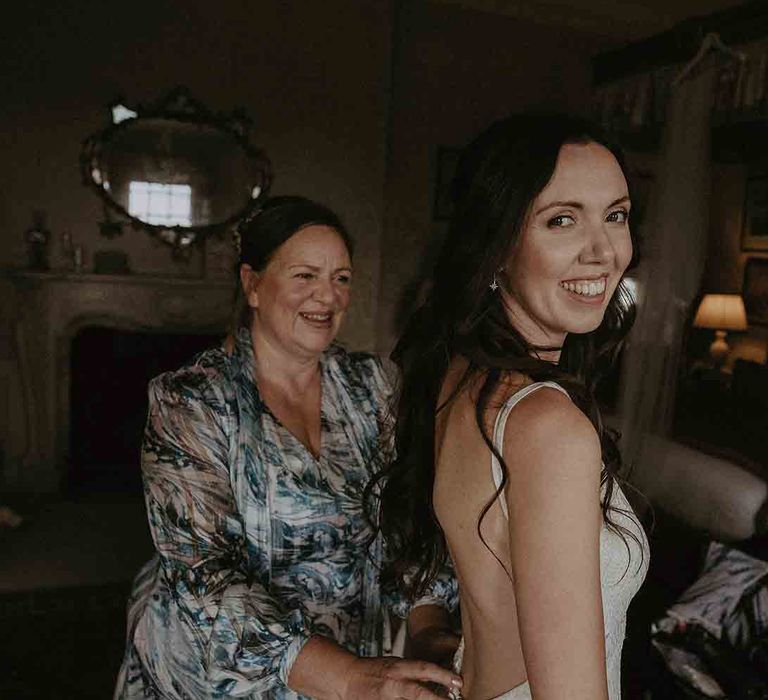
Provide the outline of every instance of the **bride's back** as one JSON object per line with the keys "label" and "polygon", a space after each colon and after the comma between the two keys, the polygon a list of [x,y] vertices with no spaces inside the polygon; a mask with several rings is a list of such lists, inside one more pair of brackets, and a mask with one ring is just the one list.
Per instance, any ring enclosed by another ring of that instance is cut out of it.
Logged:
{"label": "bride's back", "polygon": [[[526,680],[526,672],[520,644],[514,586],[510,577],[511,566],[507,523],[498,499],[491,506],[481,523],[482,540],[478,532],[478,522],[483,509],[494,498],[495,490],[491,469],[491,452],[482,437],[475,418],[476,393],[481,380],[475,380],[467,386],[437,415],[435,435],[435,456],[434,506],[454,563],[461,593],[461,619],[466,648],[462,668],[465,698],[494,697]],[[490,402],[485,425],[486,434],[491,435],[498,410],[507,398],[526,383],[519,374],[503,382]],[[451,366],[442,388],[440,404],[454,392],[465,367],[464,362],[458,361]]]}

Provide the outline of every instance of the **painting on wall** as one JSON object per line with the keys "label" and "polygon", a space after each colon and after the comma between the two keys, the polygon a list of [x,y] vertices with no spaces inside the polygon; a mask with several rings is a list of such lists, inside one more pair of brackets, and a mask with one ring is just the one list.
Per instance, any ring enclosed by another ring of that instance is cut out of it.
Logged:
{"label": "painting on wall", "polygon": [[768,257],[764,258],[753,257],[748,259],[745,265],[743,287],[743,297],[749,324],[768,325]]}
{"label": "painting on wall", "polygon": [[768,173],[763,172],[758,175],[751,175],[747,178],[742,238],[742,249],[747,250],[761,250],[768,251]]}

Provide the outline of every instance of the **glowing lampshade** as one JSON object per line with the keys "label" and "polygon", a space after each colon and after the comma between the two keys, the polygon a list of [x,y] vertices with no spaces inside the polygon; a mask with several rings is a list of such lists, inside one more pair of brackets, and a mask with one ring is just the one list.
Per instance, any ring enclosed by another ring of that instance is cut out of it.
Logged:
{"label": "glowing lampshade", "polygon": [[700,328],[715,329],[715,339],[710,347],[710,354],[716,366],[720,366],[727,357],[729,350],[726,340],[726,331],[746,330],[748,326],[744,304],[741,296],[734,294],[706,294],[702,300],[694,319],[693,325]]}

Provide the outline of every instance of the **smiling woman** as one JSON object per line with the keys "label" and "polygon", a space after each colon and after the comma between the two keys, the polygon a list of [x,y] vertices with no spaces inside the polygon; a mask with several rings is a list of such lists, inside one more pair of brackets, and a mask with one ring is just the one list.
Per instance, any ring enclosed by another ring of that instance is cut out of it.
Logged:
{"label": "smiling woman", "polygon": [[[392,454],[388,415],[391,387],[379,359],[366,353],[349,353],[333,343],[349,303],[353,252],[351,239],[340,219],[326,207],[301,197],[275,197],[239,226],[241,298],[234,331],[223,347],[207,351],[179,370],[162,375],[150,383],[150,409],[141,455],[149,523],[158,554],[138,575],[129,610],[128,644],[115,698],[199,699],[249,697],[277,700],[311,697],[343,700],[389,698],[438,699],[427,683],[458,688],[459,676],[432,663],[376,658],[382,651],[385,611],[379,577],[385,551],[370,524],[363,506],[363,487]],[[455,581],[445,571],[409,617],[409,629],[427,658],[445,657],[459,642],[448,630],[446,608],[455,605]]]}
{"label": "smiling woman", "polygon": [[566,144],[561,149],[552,178],[532,204],[530,213],[502,273],[504,302],[512,324],[530,343],[543,347],[562,347],[568,333],[586,333],[600,325],[607,305],[632,257],[632,242],[628,226],[630,205],[627,182],[617,160],[607,148],[594,142]]}
{"label": "smiling woman", "polygon": [[463,152],[454,183],[455,206],[425,301],[409,321],[393,355],[402,370],[396,433],[396,459],[382,472],[381,525],[393,557],[387,573],[419,596],[448,557],[454,562],[460,591],[463,640],[453,667],[464,675],[465,697],[504,700],[620,700],[620,662],[627,606],[642,582],[648,562],[647,542],[616,477],[620,459],[613,435],[603,428],[593,394],[594,382],[613,357],[634,316],[620,282],[633,257],[629,191],[620,152],[594,124],[559,114],[518,114],[499,121],[477,137]]}
{"label": "smiling woman", "polygon": [[348,244],[337,230],[326,225],[308,225],[297,232],[276,251],[269,264],[262,271],[256,271],[248,264],[242,264],[241,279],[248,305],[251,310],[255,338],[260,342],[300,361],[304,356],[314,361],[318,352],[325,350],[336,336],[349,303],[352,266]]}

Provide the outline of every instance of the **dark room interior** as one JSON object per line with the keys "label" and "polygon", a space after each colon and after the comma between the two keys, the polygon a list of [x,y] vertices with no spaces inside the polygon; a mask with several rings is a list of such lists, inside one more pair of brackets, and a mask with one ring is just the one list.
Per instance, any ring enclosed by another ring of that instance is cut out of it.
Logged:
{"label": "dark room interior", "polygon": [[[229,330],[236,287],[234,227],[242,213],[216,188],[227,165],[211,136],[187,179],[208,199],[185,214],[200,232],[141,225],[141,214],[111,205],[122,185],[104,186],[92,138],[119,123],[114,106],[138,112],[186,110],[243,147],[247,157],[227,171],[271,185],[270,194],[304,194],[339,210],[356,243],[354,297],[339,339],[349,349],[389,355],[451,210],[446,194],[458,150],[491,121],[523,109],[564,110],[592,117],[617,134],[627,153],[644,231],[664,212],[683,213],[693,200],[670,193],[672,175],[699,161],[707,165],[696,212],[700,246],[676,232],[671,218],[632,277],[649,309],[674,296],[667,320],[647,317],[597,394],[607,424],[618,429],[631,455],[627,480],[641,496],[633,502],[650,534],[650,572],[629,613],[623,660],[623,697],[629,700],[720,697],[768,699],[768,617],[756,617],[745,606],[768,609],[768,3],[758,0],[327,0],[60,2],[31,0],[16,4],[0,28],[0,148],[5,162],[0,196],[0,528],[0,699],[110,699],[126,641],[125,607],[133,578],[153,553],[142,488],[139,449],[147,414],[147,381],[219,343]],[[766,568],[744,594],[743,613],[753,626],[749,647],[728,639],[687,640],[686,652],[710,660],[703,672],[720,681],[719,692],[675,674],[668,651],[680,629],[664,627],[687,588],[717,565],[716,543]],[[715,76],[697,146],[684,139],[695,131],[692,116],[672,126],[671,92],[700,50]],[[155,180],[171,150],[162,144],[146,158]],[[636,398],[652,380],[660,386],[653,400]],[[713,320],[708,303],[734,304]],[[645,271],[664,258],[664,272]],[[182,151],[172,166],[182,167],[188,154]]]}

